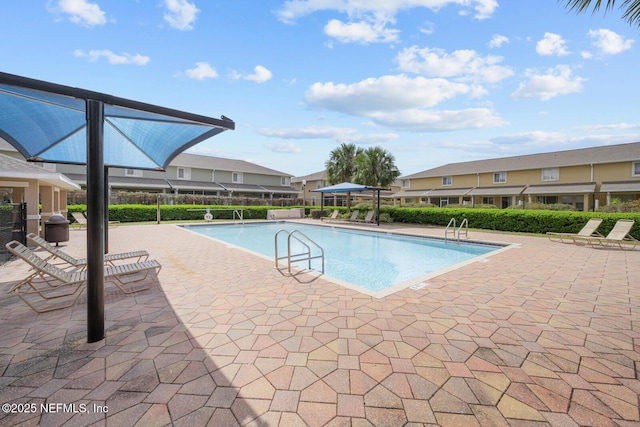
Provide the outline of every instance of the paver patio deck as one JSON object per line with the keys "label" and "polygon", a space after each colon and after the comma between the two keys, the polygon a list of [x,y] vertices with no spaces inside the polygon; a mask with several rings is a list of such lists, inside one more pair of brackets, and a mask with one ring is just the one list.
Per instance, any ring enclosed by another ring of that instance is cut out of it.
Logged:
{"label": "paver patio deck", "polygon": [[[406,289],[379,300],[321,279],[305,285],[280,274],[269,261],[168,224],[112,227],[109,234],[111,253],[145,249],[163,265],[156,287],[129,296],[106,284],[106,340],[86,344],[86,298],[70,309],[37,315],[7,289],[28,273],[19,260],[0,265],[0,404],[14,404],[15,413],[0,412],[0,425],[49,426],[74,425],[357,426],[640,426],[640,251],[605,250],[551,242],[539,237],[470,232],[470,238],[521,244],[515,248],[429,280],[420,290]],[[74,230],[63,249],[76,255],[84,255],[86,232]],[[443,236],[442,229],[402,227],[419,234]],[[36,403],[36,412],[26,413],[20,404]]]}

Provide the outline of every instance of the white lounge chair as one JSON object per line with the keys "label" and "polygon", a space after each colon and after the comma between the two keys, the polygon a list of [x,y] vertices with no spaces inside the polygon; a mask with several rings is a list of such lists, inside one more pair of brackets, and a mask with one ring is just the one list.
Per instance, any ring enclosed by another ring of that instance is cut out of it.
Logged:
{"label": "white lounge chair", "polygon": [[[66,271],[44,260],[18,241],[13,241],[6,244],[6,248],[14,255],[31,266],[33,272],[28,276],[13,286],[8,292],[14,293],[36,312],[41,313],[69,307],[76,303],[86,287],[87,271]],[[105,280],[114,284],[123,292],[127,294],[142,291],[150,288],[156,280],[152,280],[141,287],[129,288],[131,283],[145,281],[151,274],[154,279],[159,273],[161,266],[156,260],[148,260],[137,263],[105,266],[104,273]],[[31,302],[29,298],[34,295],[39,296],[46,303],[37,305]],[[47,302],[61,302],[53,305],[48,305]]]}
{"label": "white lounge chair", "polygon": [[[622,249],[635,249],[640,243],[639,241],[630,235],[630,233],[636,221],[627,219],[619,219],[612,229],[607,235],[606,237],[591,237],[585,238],[587,244],[591,245],[593,247],[604,247],[606,248],[617,245]],[[631,244],[623,246],[623,243]]]}
{"label": "white lounge chair", "polygon": [[575,238],[600,237],[605,237],[597,231],[598,226],[599,227],[603,220],[600,218],[592,218],[588,220],[588,221],[579,232],[575,233],[564,233],[548,232],[546,233],[550,241],[555,241],[564,242],[569,240],[573,243],[575,243]]}
{"label": "white lounge chair", "polygon": [[[76,258],[54,246],[41,237],[34,233],[31,233],[26,236],[29,240],[48,252],[50,255],[45,260],[53,264],[53,261],[58,261],[54,264],[65,268],[69,267],[85,269],[87,264],[87,258]],[[139,262],[147,260],[149,256],[149,252],[142,250],[132,252],[109,254],[105,254],[104,257],[105,264],[110,265],[115,265],[117,261]]]}

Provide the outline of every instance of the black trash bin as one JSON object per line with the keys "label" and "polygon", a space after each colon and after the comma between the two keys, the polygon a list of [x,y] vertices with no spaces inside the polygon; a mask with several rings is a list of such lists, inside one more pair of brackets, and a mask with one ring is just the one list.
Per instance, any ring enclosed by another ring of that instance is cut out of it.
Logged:
{"label": "black trash bin", "polygon": [[59,242],[65,242],[69,240],[69,221],[65,217],[60,214],[53,214],[44,224],[44,236],[45,240],[51,243],[56,243],[56,247]]}

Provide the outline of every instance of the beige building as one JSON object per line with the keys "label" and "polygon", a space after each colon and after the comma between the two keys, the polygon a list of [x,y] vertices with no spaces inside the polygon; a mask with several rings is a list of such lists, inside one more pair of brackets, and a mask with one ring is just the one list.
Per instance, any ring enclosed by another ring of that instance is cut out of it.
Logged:
{"label": "beige building", "polygon": [[572,205],[578,210],[590,211],[601,205],[610,204],[613,199],[628,201],[640,198],[640,142],[624,144],[483,160],[453,163],[401,177],[402,189],[393,196],[400,201],[400,205],[428,203],[443,206],[450,204],[466,204],[470,205],[489,204],[504,208],[516,204],[539,203],[551,204],[560,203]]}

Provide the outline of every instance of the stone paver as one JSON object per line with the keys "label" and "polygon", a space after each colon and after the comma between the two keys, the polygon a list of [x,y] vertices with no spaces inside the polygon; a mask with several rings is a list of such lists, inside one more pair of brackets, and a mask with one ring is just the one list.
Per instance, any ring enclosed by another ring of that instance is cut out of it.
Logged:
{"label": "stone paver", "polygon": [[[164,266],[154,288],[127,296],[108,283],[105,287],[105,341],[86,344],[86,295],[71,308],[38,315],[7,290],[29,272],[17,259],[0,266],[0,404],[9,404],[0,415],[0,425],[160,425],[335,426],[468,425],[605,426],[640,425],[640,251],[605,250],[551,242],[540,237],[470,232],[470,238],[513,243],[516,247],[430,279],[419,289],[406,289],[379,299],[337,285],[324,278],[305,284],[279,274],[272,262],[168,224],[110,228],[110,252],[146,249]],[[86,232],[74,230],[61,248],[76,256],[85,256]],[[443,229],[422,227],[390,227],[400,231],[441,237]]]}

